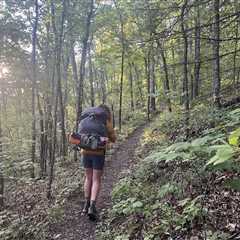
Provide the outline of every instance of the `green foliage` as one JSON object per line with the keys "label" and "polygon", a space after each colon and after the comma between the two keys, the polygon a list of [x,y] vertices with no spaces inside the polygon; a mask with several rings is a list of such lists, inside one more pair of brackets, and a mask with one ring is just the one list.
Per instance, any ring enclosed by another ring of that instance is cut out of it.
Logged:
{"label": "green foliage", "polygon": [[[109,215],[111,224],[106,227],[108,231],[104,231],[104,237],[99,239],[117,239],[133,237],[139,231],[139,222],[142,217],[142,235],[144,239],[148,239],[155,240],[157,235],[160,239],[164,239],[170,236],[188,236],[190,229],[195,227],[202,228],[203,218],[208,218],[208,206],[204,206],[206,199],[206,194],[204,190],[207,186],[209,177],[214,173],[223,175],[221,187],[239,191],[240,181],[237,177],[231,179],[224,176],[226,170],[229,171],[238,172],[239,168],[239,148],[235,145],[229,144],[227,140],[238,133],[239,123],[236,116],[240,112],[235,110],[223,110],[219,111],[210,111],[207,115],[208,121],[213,123],[214,128],[198,126],[201,130],[187,141],[181,141],[181,137],[176,137],[174,142],[166,138],[168,135],[177,124],[178,120],[171,126],[171,118],[165,117],[157,118],[145,132],[140,146],[136,153],[140,158],[131,175],[121,180],[115,187],[112,194],[113,200],[113,207]],[[229,234],[217,230],[207,229],[206,232],[208,239],[224,239]],[[197,115],[189,121],[196,122],[199,115]],[[147,148],[148,152],[146,153],[143,148]],[[167,125],[169,122],[169,130]]]}
{"label": "green foliage", "polygon": [[234,146],[239,146],[240,132],[240,128],[237,129],[231,133],[228,139],[229,140],[229,144],[233,145]]}
{"label": "green foliage", "polygon": [[231,188],[232,189],[237,190],[235,191],[240,191],[240,179],[239,178],[237,179],[231,179],[226,181],[225,184],[226,186]]}
{"label": "green foliage", "polygon": [[157,194],[157,197],[161,199],[165,197],[168,194],[172,194],[178,192],[178,188],[177,185],[172,184],[168,182],[168,183],[160,187],[160,188]]}
{"label": "green foliage", "polygon": [[230,160],[232,160],[234,155],[234,150],[230,145],[226,144],[224,145],[217,145],[211,146],[210,150],[216,150],[216,154],[208,161],[206,165],[208,166],[211,165],[216,166],[220,164],[224,167],[227,166],[224,164],[231,164]]}

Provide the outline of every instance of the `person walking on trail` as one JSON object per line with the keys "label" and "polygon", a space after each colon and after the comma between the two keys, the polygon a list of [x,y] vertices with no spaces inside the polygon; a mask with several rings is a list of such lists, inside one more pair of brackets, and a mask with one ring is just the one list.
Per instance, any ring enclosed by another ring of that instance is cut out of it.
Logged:
{"label": "person walking on trail", "polygon": [[81,114],[79,126],[78,131],[79,134],[89,134],[95,136],[100,140],[100,144],[91,140],[91,144],[96,146],[90,149],[88,148],[82,148],[81,151],[82,162],[85,170],[84,193],[85,197],[85,201],[82,213],[83,214],[88,216],[90,220],[97,220],[97,216],[96,203],[99,193],[101,185],[101,178],[102,178],[105,159],[106,146],[108,142],[114,143],[116,140],[116,134],[113,125],[112,119],[111,112],[108,106],[102,104],[97,107],[92,107],[87,109]]}

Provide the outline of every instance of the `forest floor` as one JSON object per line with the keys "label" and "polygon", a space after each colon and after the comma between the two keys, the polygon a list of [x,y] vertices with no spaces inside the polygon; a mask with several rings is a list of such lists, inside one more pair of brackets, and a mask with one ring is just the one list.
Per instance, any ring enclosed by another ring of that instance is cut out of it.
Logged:
{"label": "forest floor", "polygon": [[[101,217],[104,217],[104,210],[111,207],[111,194],[114,184],[129,171],[130,167],[134,161],[134,156],[135,150],[139,143],[142,134],[146,126],[141,126],[133,132],[130,136],[117,146],[115,151],[112,156],[107,156],[106,160],[102,186],[98,202],[97,207],[101,212]],[[79,194],[74,194],[70,196],[64,208],[64,215],[63,220],[59,223],[53,225],[51,230],[52,234],[51,239],[72,240],[95,240],[95,232],[97,223],[89,221],[86,216],[81,216],[81,211],[83,207],[83,202],[84,200],[83,193]]]}

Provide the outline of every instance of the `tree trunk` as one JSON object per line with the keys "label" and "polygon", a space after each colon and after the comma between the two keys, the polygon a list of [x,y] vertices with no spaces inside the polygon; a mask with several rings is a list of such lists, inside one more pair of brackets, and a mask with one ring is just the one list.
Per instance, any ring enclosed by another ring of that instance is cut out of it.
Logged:
{"label": "tree trunk", "polygon": [[[4,178],[3,173],[1,167],[0,170],[0,212],[2,208],[3,210],[4,204]],[[2,140],[2,120],[1,116],[3,115],[1,113],[2,109],[0,104],[0,163],[2,162],[3,158]]]}
{"label": "tree trunk", "polygon": [[52,197],[51,190],[53,179],[54,172],[55,158],[56,149],[57,141],[57,120],[58,100],[60,100],[60,112],[61,118],[62,138],[63,150],[64,158],[66,155],[66,144],[66,140],[65,129],[62,128],[65,127],[64,120],[64,115],[63,100],[62,96],[61,79],[61,58],[62,44],[63,30],[63,26],[65,19],[65,13],[66,9],[65,0],[63,0],[63,7],[61,19],[60,33],[58,35],[56,27],[55,10],[55,6],[52,0],[51,4],[52,26],[55,37],[55,50],[56,62],[57,82],[57,86],[53,89],[55,89],[54,93],[55,97],[54,108],[53,118],[52,135],[52,146],[50,160],[50,167],[49,180],[47,188],[47,198],[49,199]]}
{"label": "tree trunk", "polygon": [[68,100],[69,87],[68,80],[68,72],[70,60],[70,55],[69,51],[70,51],[68,48],[67,52],[68,50],[67,55],[65,60],[63,56],[62,58],[63,66],[63,71],[64,87],[64,92],[63,103],[65,110],[66,108],[66,107]]}
{"label": "tree trunk", "polygon": [[129,63],[129,78],[130,94],[131,103],[130,101],[131,106],[130,104],[131,110],[133,113],[134,109],[134,101],[133,86],[133,78],[132,69],[132,65],[133,64]]}
{"label": "tree trunk", "polygon": [[[123,41],[123,35],[122,38],[122,45],[121,62],[121,70],[120,87],[119,104],[119,130],[121,133],[122,125],[122,103],[123,87],[123,81],[124,67],[124,63],[125,49]],[[121,30],[122,28],[121,32],[123,32],[123,27],[122,25],[124,24],[121,24]]]}
{"label": "tree trunk", "polygon": [[76,125],[76,129],[78,128],[79,120],[82,111],[83,101],[83,84],[85,76],[85,69],[86,59],[88,44],[89,36],[90,34],[91,20],[93,16],[94,1],[92,0],[89,3],[89,9],[87,15],[85,31],[85,34],[83,40],[81,54],[81,60],[79,72],[79,78],[77,92],[77,110]]}
{"label": "tree trunk", "polygon": [[91,45],[89,44],[88,56],[89,58],[89,74],[90,88],[90,92],[91,106],[93,107],[95,104],[95,98],[94,89],[93,74],[93,66],[91,52],[91,47],[90,47]]}
{"label": "tree trunk", "polygon": [[[41,169],[43,172],[43,174],[47,175],[47,160],[50,154],[51,150],[51,143],[50,145],[51,137],[51,130],[49,127],[52,120],[51,112],[52,110],[52,104],[50,94],[54,80],[55,74],[55,67],[53,67],[52,74],[51,76],[50,69],[51,71],[52,67],[50,63],[51,58],[50,55],[50,44],[49,44],[51,40],[50,35],[50,22],[47,22],[45,26],[46,26],[46,49],[44,53],[44,59],[46,70],[46,81],[45,83],[47,87],[50,91],[46,91],[44,95],[44,126],[44,131],[43,133],[44,137],[44,141],[40,140],[40,171],[40,177],[44,177],[45,176],[41,176]],[[53,66],[55,66],[55,57],[53,57]],[[41,109],[39,109],[39,114],[41,117]],[[40,129],[42,128],[41,124],[42,124],[40,119]],[[48,13],[50,10],[48,5],[48,7]]]}
{"label": "tree trunk", "polygon": [[219,46],[220,30],[220,25],[219,21],[220,17],[219,10],[220,3],[219,0],[214,0],[213,6],[214,10],[214,14],[213,33],[213,40],[214,38],[213,45],[213,90],[213,101],[215,105],[219,108],[221,104],[220,101],[220,90],[221,86],[220,71],[220,63],[219,52],[220,44]]}
{"label": "tree trunk", "polygon": [[37,95],[38,109],[40,117],[39,123],[40,127],[40,171],[39,175],[42,179],[42,177],[46,176],[46,166],[45,149],[45,141],[44,124],[44,116],[40,101],[40,98],[39,94]]}
{"label": "tree trunk", "polygon": [[106,82],[105,74],[104,70],[101,70],[100,73],[100,80],[101,92],[102,100],[102,104],[105,104],[106,102],[106,85],[105,80]]}
{"label": "tree trunk", "polygon": [[111,107],[112,112],[112,116],[113,128],[115,128],[115,124],[116,126],[115,121],[115,117],[114,104],[112,104]]}
{"label": "tree trunk", "polygon": [[149,67],[148,65],[149,77],[149,83],[150,99],[150,110],[154,112],[156,111],[156,103],[155,98],[156,100],[155,93],[155,63],[153,47],[152,45],[151,47],[149,59],[149,63],[148,61]]}
{"label": "tree trunk", "polygon": [[121,11],[120,10],[118,7],[117,2],[118,1],[114,0],[113,1],[118,13],[121,27],[121,48],[122,46],[121,55],[121,70],[120,85],[119,102],[119,130],[121,133],[122,125],[122,104],[123,86],[123,79],[124,69],[125,53],[125,49],[124,32],[124,25]]}
{"label": "tree trunk", "polygon": [[4,179],[2,171],[0,169],[0,210],[3,209],[4,205]]}
{"label": "tree trunk", "polygon": [[201,35],[200,20],[200,13],[199,6],[196,6],[197,15],[195,18],[195,56],[194,73],[194,79],[193,94],[193,98],[196,98],[199,94],[199,89],[200,71],[200,51],[201,43],[200,39]]}
{"label": "tree trunk", "polygon": [[[189,95],[189,100],[193,100],[194,92],[194,78],[192,72],[192,64],[189,64],[188,67],[188,71],[190,84]],[[193,54],[193,45],[192,32],[189,32],[191,33],[187,33],[189,34],[188,45],[188,50],[189,54],[188,59],[189,62],[192,62],[194,57]]]}
{"label": "tree trunk", "polygon": [[[139,70],[137,66],[137,65],[134,64],[134,68],[135,76],[137,84],[138,91],[140,96],[140,102],[141,100],[140,104],[138,104],[139,106],[143,106],[144,102],[144,100],[142,88],[142,84],[139,74]],[[136,104],[137,105],[137,101]]]}
{"label": "tree trunk", "polygon": [[31,173],[30,173],[32,178],[36,177],[35,176],[34,166],[36,158],[36,113],[35,109],[36,93],[36,48],[37,36],[37,32],[39,16],[39,11],[38,0],[35,0],[35,15],[34,24],[32,32],[32,54],[31,58],[32,70],[32,147],[31,156],[32,164]]}
{"label": "tree trunk", "polygon": [[148,70],[149,64],[149,54],[148,52],[147,57],[144,58],[145,68],[145,73],[147,81],[147,118],[149,122],[150,120],[150,83],[149,68]]}
{"label": "tree trunk", "polygon": [[164,49],[163,45],[159,42],[158,41],[158,45],[160,52],[160,54],[162,59],[163,65],[165,76],[164,89],[165,95],[167,99],[167,101],[168,111],[170,112],[172,111],[171,104],[171,100],[169,94],[170,96],[170,90],[169,79],[168,68],[165,55],[164,53]]}
{"label": "tree trunk", "polygon": [[62,151],[63,159],[65,162],[67,155],[67,142],[65,128],[65,109],[63,97],[62,86],[62,77],[61,64],[61,60],[63,36],[63,32],[64,24],[66,13],[66,5],[65,0],[61,0],[63,1],[63,8],[62,12],[60,30],[58,35],[56,27],[54,21],[53,25],[53,29],[55,37],[56,47],[56,63],[57,83],[57,87],[59,99],[60,115],[61,123],[62,145],[61,147]]}
{"label": "tree trunk", "polygon": [[235,37],[236,39],[234,44],[234,48],[233,65],[233,81],[234,85],[238,83],[237,72],[237,55],[238,45],[239,31],[240,17],[239,8],[240,6],[238,2],[240,1],[235,0],[235,11],[237,14],[237,16],[235,28]]}
{"label": "tree trunk", "polygon": [[75,82],[76,90],[76,95],[77,97],[78,87],[78,78],[77,65],[75,55],[74,46],[74,42],[72,39],[71,46],[71,60],[72,70],[73,78]]}
{"label": "tree trunk", "polygon": [[[174,65],[173,67],[173,71],[172,84],[172,88],[175,93],[177,90],[177,81],[176,77],[177,79],[176,69]],[[171,48],[172,61],[174,64],[175,60],[175,50],[173,45]]]}
{"label": "tree trunk", "polygon": [[184,17],[186,9],[188,2],[188,0],[185,0],[182,8],[181,15],[181,26],[183,41],[184,48],[183,57],[183,97],[183,101],[185,108],[185,115],[186,133],[186,138],[190,137],[189,136],[189,100],[188,81],[188,38],[187,33],[185,27],[185,19]]}

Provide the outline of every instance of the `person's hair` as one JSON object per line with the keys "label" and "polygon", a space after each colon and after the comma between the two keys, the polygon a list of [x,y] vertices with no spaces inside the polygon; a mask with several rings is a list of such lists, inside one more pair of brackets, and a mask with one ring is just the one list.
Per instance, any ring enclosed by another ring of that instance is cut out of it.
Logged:
{"label": "person's hair", "polygon": [[110,108],[106,105],[104,104],[100,104],[98,107],[103,109],[107,114],[109,119],[111,118],[111,112]]}

